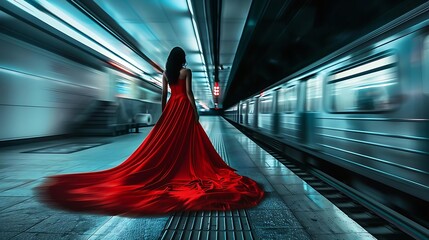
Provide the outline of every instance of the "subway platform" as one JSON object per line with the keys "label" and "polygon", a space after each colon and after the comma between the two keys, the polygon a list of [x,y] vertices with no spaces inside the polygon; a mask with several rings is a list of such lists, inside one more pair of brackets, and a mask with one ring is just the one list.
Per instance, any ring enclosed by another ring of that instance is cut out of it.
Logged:
{"label": "subway platform", "polygon": [[157,239],[371,239],[375,238],[295,174],[221,117],[209,116],[201,116],[200,122],[220,155],[232,167],[238,170],[239,174],[250,177],[262,185],[267,194],[264,200],[257,206],[251,209],[231,211],[182,212],[163,216],[131,218],[116,216],[107,216],[68,212],[50,208],[39,202],[34,195],[33,188],[42,183],[44,177],[57,174],[95,171],[114,167],[126,159],[140,144],[151,129],[150,127],[140,129],[140,133],[135,133],[114,137],[73,138],[53,141],[39,142],[0,148],[0,239]]}

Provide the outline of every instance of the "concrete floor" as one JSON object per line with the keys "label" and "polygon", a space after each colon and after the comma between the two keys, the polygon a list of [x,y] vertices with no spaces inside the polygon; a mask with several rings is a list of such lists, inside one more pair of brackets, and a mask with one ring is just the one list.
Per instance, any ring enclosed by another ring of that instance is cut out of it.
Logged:
{"label": "concrete floor", "polygon": [[[262,185],[267,193],[266,198],[256,207],[245,210],[222,212],[208,212],[178,213],[164,216],[131,218],[115,216],[106,216],[67,212],[50,208],[37,201],[32,189],[40,184],[46,176],[63,173],[86,172],[110,168],[117,165],[127,158],[140,144],[152,128],[141,128],[140,132],[114,137],[73,138],[61,140],[40,142],[1,148],[0,153],[0,239],[376,239],[305,182],[222,118],[211,116],[202,116],[200,121],[218,152],[229,165],[238,170],[239,174],[250,177]],[[72,153],[57,153],[77,150],[74,145],[63,145],[69,143],[93,143],[96,142],[108,143]],[[22,152],[43,149],[43,151],[26,153]]]}

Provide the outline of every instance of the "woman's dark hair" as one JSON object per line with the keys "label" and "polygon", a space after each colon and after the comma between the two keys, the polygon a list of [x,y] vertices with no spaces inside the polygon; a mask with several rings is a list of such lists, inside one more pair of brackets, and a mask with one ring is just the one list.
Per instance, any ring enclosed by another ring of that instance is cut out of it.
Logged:
{"label": "woman's dark hair", "polygon": [[173,84],[177,82],[180,72],[180,71],[185,64],[186,63],[185,54],[184,50],[182,48],[178,47],[174,47],[171,51],[168,57],[166,65],[166,73],[167,79],[170,84]]}

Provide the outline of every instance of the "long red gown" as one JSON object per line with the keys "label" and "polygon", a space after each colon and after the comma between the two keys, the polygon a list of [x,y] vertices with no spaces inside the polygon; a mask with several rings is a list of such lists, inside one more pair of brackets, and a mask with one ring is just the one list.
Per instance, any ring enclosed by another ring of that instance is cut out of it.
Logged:
{"label": "long red gown", "polygon": [[177,211],[210,210],[229,210],[253,207],[259,203],[264,196],[264,192],[255,181],[247,177],[239,175],[223,161],[214,148],[201,125],[195,120],[192,106],[186,94],[185,79],[179,79],[177,83],[170,85],[171,95],[159,120],[139,147],[126,160],[116,167],[102,171],[51,176],[42,185],[37,188],[39,195],[44,202],[64,209],[105,214],[139,215],[160,214]]}

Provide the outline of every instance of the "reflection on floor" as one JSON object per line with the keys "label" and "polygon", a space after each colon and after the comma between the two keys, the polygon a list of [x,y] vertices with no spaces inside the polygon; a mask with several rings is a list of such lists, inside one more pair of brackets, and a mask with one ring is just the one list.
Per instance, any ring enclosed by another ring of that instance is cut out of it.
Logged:
{"label": "reflection on floor", "polygon": [[[37,201],[31,189],[40,184],[45,176],[62,173],[85,172],[111,168],[122,162],[138,147],[151,128],[142,128],[141,132],[116,137],[71,139],[38,143],[0,148],[0,239],[375,239],[321,195],[283,165],[220,117],[203,116],[200,121],[220,155],[241,174],[252,178],[262,185],[267,193],[266,198],[255,208],[240,211],[179,213],[164,216],[132,218],[71,213],[49,208]],[[68,154],[21,153],[37,149],[45,149],[50,146],[82,142],[112,142],[108,144],[96,146]]]}

